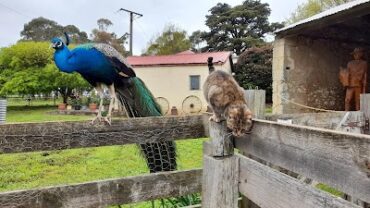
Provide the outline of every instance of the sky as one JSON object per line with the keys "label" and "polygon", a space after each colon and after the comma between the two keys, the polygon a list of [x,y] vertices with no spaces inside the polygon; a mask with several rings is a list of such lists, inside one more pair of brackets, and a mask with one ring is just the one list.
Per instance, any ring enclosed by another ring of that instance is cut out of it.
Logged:
{"label": "sky", "polygon": [[[143,14],[143,17],[134,19],[134,39],[133,43],[134,55],[140,55],[146,47],[149,41],[156,35],[160,33],[167,24],[173,24],[185,30],[190,34],[196,30],[206,30],[205,21],[205,17],[208,13],[208,10],[219,2],[227,3],[233,6],[240,4],[244,1],[242,0],[140,0],[59,0],[55,1],[45,0],[0,0],[0,47],[5,47],[15,43],[20,39],[20,31],[22,31],[24,24],[37,17],[41,16],[55,21],[63,26],[71,24],[90,34],[92,29],[97,28],[96,21],[100,18],[108,18],[115,24],[110,28],[110,32],[114,32],[120,36],[129,31],[129,15],[124,12],[117,12],[121,8],[131,10]],[[276,22],[284,21],[292,13],[299,3],[305,2],[305,0],[260,0],[270,5],[271,11],[270,22]]]}

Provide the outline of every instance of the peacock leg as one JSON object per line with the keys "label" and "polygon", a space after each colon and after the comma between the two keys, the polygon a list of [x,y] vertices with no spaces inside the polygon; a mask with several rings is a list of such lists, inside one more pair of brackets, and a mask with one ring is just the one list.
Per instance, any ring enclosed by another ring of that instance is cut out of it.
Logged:
{"label": "peacock leg", "polygon": [[104,119],[110,126],[111,124],[112,112],[115,105],[116,99],[116,95],[115,91],[114,84],[110,85],[109,88],[110,100],[109,109],[107,115]]}
{"label": "peacock leg", "polygon": [[103,89],[101,84],[97,84],[97,86],[95,88],[97,91],[100,98],[100,102],[98,110],[98,114],[97,115],[91,122],[93,124],[96,120],[101,121],[102,119],[103,102],[104,94]]}

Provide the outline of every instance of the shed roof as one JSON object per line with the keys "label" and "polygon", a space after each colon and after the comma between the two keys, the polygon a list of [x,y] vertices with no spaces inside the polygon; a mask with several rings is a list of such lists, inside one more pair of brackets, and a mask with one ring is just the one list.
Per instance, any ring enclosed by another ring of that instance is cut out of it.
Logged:
{"label": "shed roof", "polygon": [[208,57],[213,57],[213,64],[224,64],[229,58],[232,54],[232,52],[228,52],[222,51],[224,52],[218,52],[196,53],[181,53],[172,55],[154,56],[133,56],[127,57],[128,63],[133,66],[145,66],[166,65],[192,65],[207,64]]}
{"label": "shed roof", "polygon": [[308,18],[287,26],[274,32],[278,35],[283,34],[288,34],[311,26],[316,24],[317,25],[324,26],[328,24],[332,24],[337,23],[343,21],[352,15],[359,16],[365,13],[370,13],[370,0],[356,0],[349,2],[332,8],[320,13]]}

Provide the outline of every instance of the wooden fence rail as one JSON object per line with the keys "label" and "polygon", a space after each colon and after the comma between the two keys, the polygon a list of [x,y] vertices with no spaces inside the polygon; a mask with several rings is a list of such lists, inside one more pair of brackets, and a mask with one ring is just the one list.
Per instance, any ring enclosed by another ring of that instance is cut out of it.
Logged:
{"label": "wooden fence rail", "polygon": [[201,116],[185,116],[183,117],[155,117],[139,118],[123,120],[115,120],[111,126],[105,125],[93,125],[88,122],[58,122],[38,123],[16,124],[10,124],[0,125],[0,153],[7,153],[56,150],[86,147],[92,147],[114,145],[120,145],[136,143],[152,143],[160,141],[182,139],[199,138],[205,136],[202,118]]}
{"label": "wooden fence rail", "polygon": [[318,128],[293,125],[288,125],[274,122],[261,120],[256,120],[254,126],[253,132],[244,138],[236,139],[236,147],[242,151],[274,164],[325,184],[357,197],[364,201],[370,202],[370,135],[348,133],[322,129]]}
{"label": "wooden fence rail", "polygon": [[59,186],[47,188],[18,191],[6,192],[0,193],[0,207],[5,208],[23,207],[32,208],[90,208],[105,207],[109,205],[116,205],[132,203],[170,197],[181,196],[192,193],[198,193],[201,189],[201,177],[202,173],[201,169],[193,169],[195,170],[166,172],[116,179],[97,181],[65,186]]}

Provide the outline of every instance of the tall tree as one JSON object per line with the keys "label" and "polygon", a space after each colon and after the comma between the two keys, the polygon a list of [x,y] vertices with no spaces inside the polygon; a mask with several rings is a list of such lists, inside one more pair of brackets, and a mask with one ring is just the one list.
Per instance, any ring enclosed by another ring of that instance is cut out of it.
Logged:
{"label": "tall tree", "polygon": [[26,40],[41,41],[50,41],[51,38],[61,35],[63,32],[63,26],[59,25],[57,22],[47,19],[43,17],[39,17],[34,19],[24,25],[24,29],[21,31],[21,35],[22,39]]}
{"label": "tall tree", "polygon": [[238,55],[248,48],[260,45],[264,43],[263,37],[267,34],[284,25],[277,23],[270,24],[268,20],[271,11],[267,3],[262,3],[258,0],[245,0],[242,4],[233,7],[225,3],[219,3],[210,9],[210,14],[206,16],[206,24],[211,31],[203,33],[202,38],[207,41],[208,46],[204,49],[209,50],[217,50],[215,51],[226,50],[233,51]]}
{"label": "tall tree", "polygon": [[125,36],[117,37],[116,33],[112,33],[108,32],[109,27],[113,25],[113,24],[109,19],[101,18],[97,20],[98,28],[99,29],[93,29],[92,32],[91,36],[93,41],[97,43],[104,43],[112,45],[115,49],[125,56],[129,55],[128,54],[126,50],[124,45],[126,42],[127,37]]}
{"label": "tall tree", "polygon": [[79,28],[74,25],[69,25],[65,26],[65,27],[52,20],[47,19],[43,17],[39,17],[34,19],[24,25],[24,29],[21,32],[21,36],[23,40],[42,41],[50,41],[53,37],[62,36],[64,32],[68,32],[74,43],[84,43],[88,41],[87,33],[79,30]]}
{"label": "tall tree", "polygon": [[292,13],[290,17],[287,21],[288,24],[291,24],[307,18],[324,11],[335,6],[337,6],[354,0],[308,0],[308,1],[299,5],[298,6],[294,12]]}
{"label": "tall tree", "polygon": [[148,45],[149,45],[145,53],[143,54],[148,55],[166,55],[178,53],[187,50],[191,48],[191,43],[187,35],[186,31],[176,27],[177,26],[169,24],[165,27],[162,33],[155,38],[152,38],[155,40],[150,41]]}

